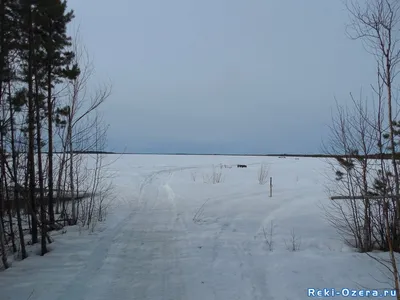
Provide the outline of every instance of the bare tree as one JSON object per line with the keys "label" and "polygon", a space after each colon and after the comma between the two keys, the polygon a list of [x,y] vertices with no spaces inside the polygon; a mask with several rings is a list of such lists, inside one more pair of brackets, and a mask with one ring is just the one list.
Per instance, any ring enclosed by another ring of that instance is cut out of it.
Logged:
{"label": "bare tree", "polygon": [[347,0],[346,5],[352,21],[348,28],[349,35],[352,39],[361,40],[365,48],[374,58],[377,64],[377,85],[372,87],[374,94],[377,98],[374,102],[372,115],[364,101],[353,101],[353,111],[339,106],[338,115],[333,121],[331,132],[329,154],[336,154],[336,162],[331,161],[331,165],[337,177],[331,189],[335,194],[344,198],[335,202],[326,210],[328,219],[348,242],[365,253],[377,248],[388,251],[390,259],[388,264],[383,263],[391,273],[398,299],[400,299],[399,280],[395,252],[400,250],[400,180],[399,180],[397,143],[399,124],[396,120],[399,111],[397,106],[394,86],[398,71],[398,65],[400,58],[399,38],[400,2],[393,0],[367,0],[363,1]]}
{"label": "bare tree", "polygon": [[[371,154],[375,153],[376,147],[373,123],[370,122],[370,115],[366,106],[362,103],[361,98],[357,102],[352,96],[352,101],[354,108],[351,112],[348,108],[337,105],[337,116],[333,117],[331,129],[331,135],[329,139],[329,146],[325,146],[324,153],[338,156],[336,161],[328,160],[329,163],[336,176],[328,190],[333,191],[337,195],[345,196],[368,195],[370,189],[372,177],[372,173],[374,169],[373,161],[368,158]],[[373,248],[372,233],[371,204],[367,196],[362,202],[357,200],[349,200],[338,202],[332,202],[330,206],[325,210],[328,220],[338,231],[347,243],[363,251],[369,251]]]}
{"label": "bare tree", "polygon": [[7,260],[7,253],[5,247],[4,230],[2,222],[0,222],[0,252],[2,260],[3,265],[6,270],[9,266]]}
{"label": "bare tree", "polygon": [[[400,61],[399,34],[398,36],[400,16],[400,3],[396,0],[371,0],[363,1],[361,5],[359,1],[353,0],[348,2],[347,6],[352,18],[352,22],[349,28],[350,37],[354,39],[361,39],[367,51],[373,55],[376,60],[378,68],[377,74],[381,81],[386,95],[387,106],[389,147],[391,155],[392,167],[394,175],[394,186],[396,195],[400,194],[400,184],[398,166],[396,158],[397,148],[397,144],[395,140],[396,132],[394,121],[396,113],[394,105],[395,99],[393,84],[398,72],[398,65]],[[399,248],[400,239],[398,238],[400,227],[400,199],[396,199],[396,209],[395,207],[396,231],[394,234],[394,244],[395,250]]]}
{"label": "bare tree", "polygon": [[[89,225],[92,220],[92,216],[95,208],[93,200],[99,188],[99,175],[103,166],[99,162],[99,154],[96,154],[95,163],[93,174],[86,174],[82,165],[84,164],[83,153],[104,151],[106,138],[107,128],[102,127],[103,121],[98,115],[98,109],[110,95],[111,91],[111,86],[105,85],[90,93],[88,90],[88,84],[93,74],[94,68],[88,53],[79,38],[79,32],[78,30],[73,43],[73,49],[76,54],[74,64],[78,65],[80,69],[80,74],[74,79],[69,81],[67,88],[68,93],[67,100],[64,108],[58,110],[59,118],[59,123],[62,124],[59,134],[63,150],[60,159],[58,171],[57,190],[58,192],[57,199],[61,198],[62,185],[68,182],[69,195],[71,196],[71,212],[70,223],[76,224],[79,218],[79,213],[85,212],[84,223]],[[89,197],[88,203],[89,207],[83,206],[81,200],[82,196]],[[63,214],[66,214],[66,204],[64,199],[63,204]]]}
{"label": "bare tree", "polygon": [[28,43],[29,47],[28,54],[28,134],[29,138],[28,155],[28,172],[27,172],[29,180],[29,200],[31,212],[31,218],[32,226],[31,230],[32,234],[32,243],[37,243],[38,239],[38,225],[36,215],[37,207],[36,209],[35,188],[36,186],[35,169],[34,147],[35,143],[34,139],[35,137],[35,113],[33,89],[33,74],[34,52],[34,41],[32,9],[33,0],[27,1],[25,9],[27,10],[28,18]]}

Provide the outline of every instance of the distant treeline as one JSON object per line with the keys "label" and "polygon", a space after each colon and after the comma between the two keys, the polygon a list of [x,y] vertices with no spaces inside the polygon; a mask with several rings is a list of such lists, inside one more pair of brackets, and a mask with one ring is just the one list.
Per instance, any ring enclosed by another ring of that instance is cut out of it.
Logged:
{"label": "distant treeline", "polygon": [[[329,154],[284,154],[286,153],[280,154],[240,154],[218,153],[213,154],[195,153],[129,153],[107,152],[103,152],[101,153],[114,154],[121,154],[152,155],[159,155],[194,156],[241,156],[276,157],[282,157],[280,158],[289,157],[299,157],[322,158],[345,158],[364,159],[365,157],[369,159],[391,159],[391,154],[372,154],[365,156],[361,155]],[[400,152],[396,157],[396,159],[400,159]],[[79,152],[82,153],[90,153],[88,152]]]}
{"label": "distant treeline", "polygon": [[[117,154],[119,153],[104,151],[73,151],[74,154]],[[60,151],[53,151],[54,154],[61,154],[64,152]],[[46,151],[42,151],[42,154],[48,154],[48,152]],[[25,153],[27,152],[17,152],[20,154]]]}
{"label": "distant treeline", "polygon": [[[369,159],[391,159],[391,154],[371,154],[366,156],[360,155],[355,155],[347,154],[349,155],[339,154],[278,154],[240,154],[218,153],[214,154],[194,153],[133,153],[125,152],[99,151],[81,151],[77,150],[72,153],[79,154],[116,154],[123,155],[121,154],[134,155],[165,155],[188,156],[244,156],[267,157],[278,157],[282,158],[289,157],[298,157],[321,158],[346,158],[363,159],[366,157]],[[400,160],[400,153],[395,155],[395,158]],[[52,152],[60,154],[64,152],[58,151]],[[42,153],[47,153],[46,151],[42,151]]]}

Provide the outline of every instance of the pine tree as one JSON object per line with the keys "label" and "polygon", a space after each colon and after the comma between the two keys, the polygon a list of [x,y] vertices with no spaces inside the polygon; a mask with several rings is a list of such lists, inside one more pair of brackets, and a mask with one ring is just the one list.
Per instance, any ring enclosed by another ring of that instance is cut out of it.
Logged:
{"label": "pine tree", "polygon": [[67,34],[67,25],[71,22],[74,17],[73,11],[67,11],[67,2],[58,0],[39,0],[37,7],[37,16],[36,25],[42,42],[43,52],[43,65],[46,78],[45,83],[47,91],[47,110],[48,136],[48,182],[49,196],[48,203],[50,220],[50,224],[54,226],[54,201],[53,197],[54,193],[53,164],[53,126],[55,109],[54,106],[56,98],[53,95],[53,90],[56,85],[62,82],[64,78],[72,79],[77,77],[79,73],[77,66],[71,66],[75,54],[69,50],[71,43],[71,39]]}
{"label": "pine tree", "polygon": [[[19,80],[17,74],[19,66],[19,55],[23,50],[23,46],[22,42],[24,37],[23,32],[30,15],[26,13],[27,3],[17,0],[4,0],[0,2],[0,24],[1,28],[0,37],[0,97],[3,111],[2,120],[1,143],[3,149],[11,150],[12,162],[12,180],[14,183],[14,192],[12,197],[16,200],[19,200],[19,192],[17,188],[17,156],[15,144],[15,111],[21,108],[21,99],[26,100],[26,97],[21,97],[22,95],[26,96],[27,92],[23,93],[18,92],[12,96],[11,87],[14,82]],[[20,201],[15,201],[14,202],[16,211],[22,259],[26,258],[27,256],[21,218]],[[6,166],[8,166],[5,155],[2,155],[1,169],[5,187],[5,194],[8,200],[9,196],[7,187]],[[11,145],[6,145],[4,139],[7,134],[11,140]],[[13,230],[10,226],[10,233],[13,234]],[[4,112],[8,108],[9,115]]]}
{"label": "pine tree", "polygon": [[38,232],[37,211],[37,207],[35,191],[36,184],[35,175],[35,160],[34,155],[35,143],[34,139],[35,135],[35,113],[33,89],[33,75],[34,51],[33,17],[32,6],[34,0],[25,0],[26,2],[24,6],[24,13],[27,14],[26,25],[25,29],[27,29],[28,35],[28,59],[27,63],[28,101],[28,159],[29,193],[29,198],[31,206],[32,226],[32,244],[38,243]]}

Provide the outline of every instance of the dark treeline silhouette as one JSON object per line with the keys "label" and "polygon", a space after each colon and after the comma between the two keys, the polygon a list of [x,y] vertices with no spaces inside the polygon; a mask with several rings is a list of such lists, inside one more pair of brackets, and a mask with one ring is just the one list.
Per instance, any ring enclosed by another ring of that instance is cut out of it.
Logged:
{"label": "dark treeline silhouette", "polygon": [[[23,260],[29,255],[25,245],[40,243],[41,256],[48,251],[47,244],[52,242],[50,231],[58,229],[63,226],[77,224],[89,226],[99,209],[98,194],[101,165],[97,162],[102,159],[101,153],[105,148],[106,129],[97,109],[109,95],[110,87],[90,92],[87,87],[93,68],[83,47],[77,43],[78,38],[67,35],[67,28],[74,18],[74,12],[68,8],[67,1],[53,0],[1,0],[0,5],[0,255],[3,268],[9,268],[8,256],[12,255]],[[89,159],[84,153],[97,153],[93,158],[95,173],[84,168],[85,161]],[[93,97],[83,97],[84,93]]]}

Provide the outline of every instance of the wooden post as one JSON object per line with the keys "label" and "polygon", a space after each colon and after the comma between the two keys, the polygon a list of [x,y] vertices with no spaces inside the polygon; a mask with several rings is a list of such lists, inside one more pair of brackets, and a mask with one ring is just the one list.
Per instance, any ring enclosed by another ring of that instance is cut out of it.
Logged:
{"label": "wooden post", "polygon": [[272,186],[273,188],[272,181],[272,177],[270,177],[270,193],[269,197],[272,197]]}

